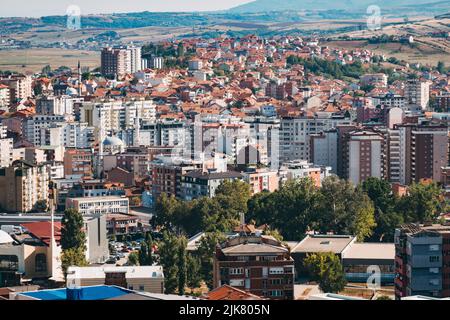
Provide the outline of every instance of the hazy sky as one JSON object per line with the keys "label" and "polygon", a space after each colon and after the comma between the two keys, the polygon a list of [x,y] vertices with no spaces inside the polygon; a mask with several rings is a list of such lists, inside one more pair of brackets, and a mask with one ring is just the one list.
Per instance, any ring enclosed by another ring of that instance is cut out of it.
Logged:
{"label": "hazy sky", "polygon": [[73,5],[78,5],[81,9],[82,14],[99,13],[124,12],[155,11],[203,11],[227,9],[237,5],[252,1],[250,0],[0,0],[0,16],[18,16],[37,17],[47,15],[65,15],[68,6]]}

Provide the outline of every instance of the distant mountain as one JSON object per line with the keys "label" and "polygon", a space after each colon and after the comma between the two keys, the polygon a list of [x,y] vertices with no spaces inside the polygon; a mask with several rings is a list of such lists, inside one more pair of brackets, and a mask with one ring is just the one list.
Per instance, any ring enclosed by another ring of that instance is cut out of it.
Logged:
{"label": "distant mountain", "polygon": [[[440,8],[450,7],[450,1],[422,0],[255,0],[255,1],[238,6],[230,9],[229,12],[240,13],[246,12],[251,13],[275,11],[291,11],[314,10],[337,10],[365,12],[369,5],[378,5],[382,11],[393,11],[400,8],[428,6],[432,6],[436,5]],[[397,12],[399,14],[406,15],[410,12]]]}

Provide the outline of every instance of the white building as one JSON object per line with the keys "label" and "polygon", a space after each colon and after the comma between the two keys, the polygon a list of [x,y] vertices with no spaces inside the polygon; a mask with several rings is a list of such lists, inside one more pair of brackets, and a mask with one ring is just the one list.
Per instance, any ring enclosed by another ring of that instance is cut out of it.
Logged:
{"label": "white building", "polygon": [[93,126],[98,128],[101,126],[106,133],[111,132],[117,132],[122,129],[134,128],[136,125],[136,117],[143,121],[147,120],[153,122],[156,118],[156,108],[152,101],[148,100],[113,100],[110,101],[84,102],[80,108],[80,121],[88,123],[89,126]]}
{"label": "white building", "polygon": [[123,281],[122,285],[126,285],[126,288],[132,290],[154,293],[164,293],[164,275],[162,266],[119,266],[103,265],[105,266],[71,267],[68,268],[67,283],[67,287],[100,285],[107,284],[118,284],[116,283],[108,283],[113,279],[121,278]]}
{"label": "white building", "polygon": [[355,185],[357,185],[370,177],[382,178],[384,175],[384,169],[383,136],[374,132],[366,131],[357,131],[350,134],[349,145],[349,180]]}
{"label": "white building", "polygon": [[69,198],[66,199],[66,208],[73,208],[80,212],[84,215],[91,215],[111,213],[129,213],[129,202],[128,198],[124,197],[114,196],[101,196],[103,197]]}
{"label": "white building", "polygon": [[0,126],[0,167],[6,167],[10,166],[13,160],[13,138],[7,138],[7,130],[5,126],[1,125]]}
{"label": "white building", "polygon": [[311,150],[310,154],[311,156],[310,161],[316,165],[322,166],[326,166],[331,167],[331,171],[334,173],[337,173],[337,162],[338,135],[336,130],[329,130],[319,134],[315,134],[311,135]]}
{"label": "white building", "polygon": [[310,161],[310,138],[311,134],[315,134],[329,130],[341,125],[351,125],[352,123],[351,119],[342,117],[332,117],[331,114],[326,117],[324,116],[312,118],[285,118],[281,119],[280,138],[280,157],[281,161],[287,161],[299,159]]}
{"label": "white building", "polygon": [[430,82],[426,81],[422,81],[418,79],[409,79],[406,84],[405,89],[405,94],[406,102],[411,105],[415,105],[420,106],[421,110],[425,110],[428,106],[430,95]]}

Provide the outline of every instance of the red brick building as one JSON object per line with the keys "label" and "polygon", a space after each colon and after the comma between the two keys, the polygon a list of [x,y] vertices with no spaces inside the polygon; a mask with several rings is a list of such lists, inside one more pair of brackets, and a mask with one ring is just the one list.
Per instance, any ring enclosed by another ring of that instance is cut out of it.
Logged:
{"label": "red brick building", "polygon": [[271,236],[259,235],[241,235],[228,240],[217,247],[214,262],[214,287],[217,288],[224,285],[228,285],[261,297],[279,300],[293,299],[294,293],[294,261],[291,257],[289,248]]}

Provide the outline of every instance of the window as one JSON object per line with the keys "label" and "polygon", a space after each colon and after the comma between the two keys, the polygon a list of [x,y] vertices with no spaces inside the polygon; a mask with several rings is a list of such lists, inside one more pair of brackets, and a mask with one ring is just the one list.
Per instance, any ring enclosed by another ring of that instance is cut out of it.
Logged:
{"label": "window", "polygon": [[283,291],[281,290],[271,290],[270,292],[270,296],[275,297],[281,297],[283,295]]}
{"label": "window", "polygon": [[284,269],[281,267],[282,268],[278,267],[276,268],[270,268],[269,273],[270,274],[282,274],[284,273]]}
{"label": "window", "polygon": [[282,279],[270,279],[270,284],[273,285],[281,285],[282,283]]}
{"label": "window", "polygon": [[429,272],[432,273],[436,273],[436,275],[439,271],[439,268],[429,268]]}
{"label": "window", "polygon": [[229,274],[232,275],[244,274],[243,273],[243,268],[230,268],[229,270]]}
{"label": "window", "polygon": [[440,261],[440,257],[438,256],[430,256],[429,258],[429,262],[438,262]]}
{"label": "window", "polygon": [[429,284],[432,285],[439,285],[439,279],[430,279]]}
{"label": "window", "polygon": [[140,285],[139,287],[139,291],[145,291],[145,289],[144,285]]}
{"label": "window", "polygon": [[439,245],[429,245],[429,251],[439,251]]}
{"label": "window", "polygon": [[240,287],[244,286],[244,280],[242,279],[230,279],[230,286],[235,286]]}
{"label": "window", "polygon": [[46,255],[41,253],[42,254],[37,254],[35,257],[35,272],[46,272],[47,270],[47,266]]}

